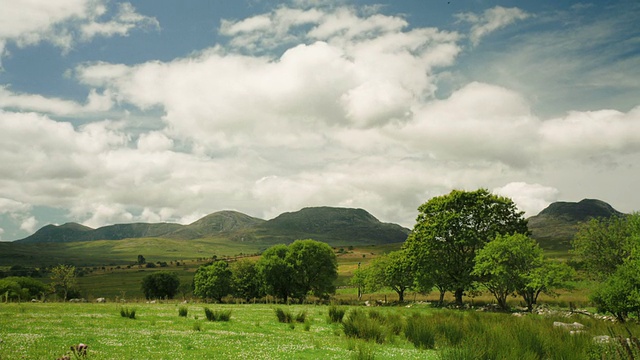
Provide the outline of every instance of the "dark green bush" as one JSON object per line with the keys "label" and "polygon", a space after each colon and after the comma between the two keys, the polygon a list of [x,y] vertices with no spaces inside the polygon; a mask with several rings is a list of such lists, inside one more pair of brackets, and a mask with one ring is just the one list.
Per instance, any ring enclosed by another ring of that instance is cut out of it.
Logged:
{"label": "dark green bush", "polygon": [[386,330],[383,324],[379,320],[367,316],[364,311],[358,309],[354,309],[343,319],[342,324],[343,330],[346,336],[363,339],[369,341],[374,341],[377,343],[383,343],[386,338]]}
{"label": "dark green bush", "polygon": [[344,317],[345,313],[346,312],[344,308],[340,308],[336,306],[330,306],[328,310],[329,318],[330,322],[335,323],[341,323]]}
{"label": "dark green bush", "polygon": [[135,319],[136,317],[136,310],[132,308],[122,307],[120,310],[120,312],[121,316],[126,318]]}
{"label": "dark green bush", "polygon": [[178,309],[178,313],[180,317],[187,317],[188,313],[188,308],[186,307],[181,307]]}
{"label": "dark green bush", "polygon": [[208,321],[230,321],[231,314],[231,310],[212,310],[210,309],[205,307],[204,309],[205,315]]}

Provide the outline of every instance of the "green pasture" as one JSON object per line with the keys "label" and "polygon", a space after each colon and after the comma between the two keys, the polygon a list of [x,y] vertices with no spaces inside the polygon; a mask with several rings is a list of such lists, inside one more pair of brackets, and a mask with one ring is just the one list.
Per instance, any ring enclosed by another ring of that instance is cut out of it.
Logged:
{"label": "green pasture", "polygon": [[[376,359],[426,359],[435,358],[435,352],[416,349],[411,343],[399,337],[386,344],[367,343],[362,340],[349,339],[343,333],[339,324],[332,324],[327,321],[327,306],[291,306],[286,308],[296,313],[306,312],[306,324],[286,324],[278,322],[274,311],[276,306],[270,305],[142,304],[128,303],[123,305],[136,310],[136,319],[122,318],[119,311],[123,304],[22,303],[24,304],[0,304],[0,359],[26,358],[31,359],[54,359],[65,354],[70,346],[82,343],[89,345],[88,359],[317,359],[348,359],[362,347],[374,352]],[[205,319],[204,308],[231,310],[231,320],[227,322],[210,322]],[[178,317],[179,306],[188,306],[188,317]]]}
{"label": "green pasture", "polygon": [[[640,329],[637,324],[617,324],[578,315],[568,318],[563,315],[540,316],[534,315],[514,316],[508,313],[489,313],[431,308],[427,305],[414,304],[409,307],[377,307],[347,306],[337,307],[346,313],[341,323],[329,321],[329,305],[271,305],[267,304],[223,305],[196,303],[182,304],[177,302],[153,304],[128,302],[124,303],[18,303],[0,304],[0,359],[55,359],[68,353],[71,346],[82,343],[88,345],[87,359],[370,359],[625,359],[627,350],[637,357],[640,346],[633,345],[629,350],[620,344],[636,344]],[[304,322],[280,323],[275,315],[277,308],[295,315],[304,314]],[[231,312],[230,321],[206,321],[205,307],[217,312]],[[556,321],[567,323],[578,322],[584,326],[573,335],[568,328],[553,326]],[[611,341],[605,344],[594,342],[594,336],[611,336]],[[120,311],[135,312],[135,319],[123,317]]]}

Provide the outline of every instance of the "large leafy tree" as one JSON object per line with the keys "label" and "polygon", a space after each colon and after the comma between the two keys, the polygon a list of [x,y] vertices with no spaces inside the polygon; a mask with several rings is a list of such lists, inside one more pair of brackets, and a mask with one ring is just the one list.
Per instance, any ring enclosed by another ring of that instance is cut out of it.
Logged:
{"label": "large leafy tree", "polygon": [[477,251],[497,236],[503,234],[528,233],[527,224],[522,212],[517,210],[515,203],[511,199],[491,194],[486,188],[473,191],[454,190],[449,194],[432,198],[418,208],[419,212],[412,234],[405,243],[404,247],[414,263],[418,277],[427,278],[431,272],[438,270],[442,285],[454,292],[456,303],[461,304],[464,292],[472,287],[475,277],[471,274],[473,270]]}
{"label": "large leafy tree", "polygon": [[146,299],[161,299],[166,297],[172,300],[178,292],[180,281],[178,275],[174,272],[160,271],[162,272],[156,272],[145,276],[142,280],[141,287]]}
{"label": "large leafy tree", "polygon": [[523,234],[514,234],[512,235],[500,235],[479,250],[476,257],[473,275],[478,276],[478,280],[489,292],[493,294],[502,309],[508,309],[507,296],[517,293],[522,296],[526,303],[529,310],[531,310],[541,292],[552,294],[554,289],[565,287],[572,274],[571,268],[565,264],[548,262],[544,257],[542,250],[536,241]]}
{"label": "large leafy tree", "polygon": [[592,296],[592,299],[596,305],[599,311],[612,313],[619,321],[625,322],[631,312],[640,318],[640,260],[636,259],[629,259],[619,266],[616,270],[596,291]]}
{"label": "large leafy tree", "polygon": [[640,215],[635,214],[630,217],[622,216],[616,216],[608,218],[594,218],[583,224],[580,227],[572,243],[573,249],[573,253],[584,263],[585,267],[592,278],[602,280],[615,273],[617,268],[625,262],[631,255],[633,248],[637,246],[638,239],[632,237],[633,225],[640,220]]}
{"label": "large leafy tree", "polygon": [[327,298],[329,295],[334,294],[336,289],[335,282],[338,276],[337,269],[337,258],[333,250],[328,244],[309,239],[303,240],[295,240],[289,247],[289,251],[286,261],[291,264],[293,271],[293,278],[296,286],[293,291],[295,297],[302,301],[307,295],[311,294],[320,298]]}
{"label": "large leafy tree", "polygon": [[255,298],[263,297],[263,284],[262,280],[259,276],[258,270],[255,262],[246,259],[235,262],[230,265],[232,275],[231,278],[231,292],[234,297],[245,299],[247,302]]}
{"label": "large leafy tree", "polygon": [[276,245],[266,250],[257,264],[258,269],[265,286],[266,293],[286,301],[291,297],[296,298],[302,302],[309,294],[322,298],[326,298],[331,294],[335,293],[335,281],[337,277],[337,259],[331,247],[325,243],[307,239],[305,240],[297,240],[290,245]]}
{"label": "large leafy tree", "polygon": [[371,291],[375,291],[383,287],[388,287],[395,291],[398,295],[400,303],[404,301],[404,295],[406,291],[414,286],[414,274],[411,261],[406,256],[405,252],[401,250],[392,252],[375,259],[368,267],[364,269],[366,289],[370,289]]}
{"label": "large leafy tree", "polygon": [[293,266],[287,261],[287,257],[289,250],[287,246],[283,245],[276,245],[264,251],[257,265],[258,270],[261,277],[264,282],[266,294],[287,301],[291,295],[294,287],[293,280]]}
{"label": "large leafy tree", "polygon": [[228,263],[225,261],[217,261],[210,265],[201,267],[197,270],[193,280],[194,284],[194,295],[207,299],[212,299],[222,303],[222,298],[230,294],[231,290],[231,272]]}

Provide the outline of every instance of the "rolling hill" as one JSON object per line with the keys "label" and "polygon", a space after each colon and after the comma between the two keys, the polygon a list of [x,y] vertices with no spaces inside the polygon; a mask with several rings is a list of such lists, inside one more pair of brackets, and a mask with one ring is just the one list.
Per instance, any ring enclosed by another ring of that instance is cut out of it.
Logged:
{"label": "rolling hill", "polygon": [[538,241],[543,248],[551,250],[566,250],[570,248],[570,243],[578,230],[580,224],[585,222],[592,218],[596,218],[616,216],[622,216],[624,214],[616,210],[610,205],[604,201],[593,199],[584,199],[578,202],[555,202],[551,204],[537,215],[528,218],[528,225],[532,237]]}

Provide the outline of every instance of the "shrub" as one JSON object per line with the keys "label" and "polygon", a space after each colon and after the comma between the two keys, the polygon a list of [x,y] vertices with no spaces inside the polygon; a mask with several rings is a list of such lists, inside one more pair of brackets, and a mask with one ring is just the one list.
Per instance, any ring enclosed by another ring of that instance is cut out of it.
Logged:
{"label": "shrub", "polygon": [[344,308],[340,308],[335,306],[330,306],[328,312],[330,322],[335,323],[341,323],[346,312]]}
{"label": "shrub", "polygon": [[290,311],[280,308],[276,308],[275,311],[277,317],[279,322],[284,323],[294,323],[292,322],[304,323],[306,319],[306,312],[302,311],[294,316]]}
{"label": "shrub", "polygon": [[121,317],[129,318],[131,319],[135,319],[136,317],[136,310],[132,308],[123,307],[120,309],[120,313]]}
{"label": "shrub", "polygon": [[195,322],[193,325],[193,330],[196,331],[200,331],[202,330],[202,326],[200,322]]}
{"label": "shrub", "polygon": [[369,341],[374,341],[378,343],[384,343],[386,336],[386,332],[384,326],[377,320],[366,315],[364,311],[358,309],[354,309],[344,318],[342,324],[344,333],[348,337],[360,338]]}
{"label": "shrub", "polygon": [[204,308],[205,315],[208,321],[230,321],[231,311],[232,310],[212,310],[208,308]]}
{"label": "shrub", "polygon": [[187,317],[188,313],[188,308],[186,307],[180,307],[178,311],[179,316],[182,317]]}
{"label": "shrub", "polygon": [[408,340],[416,347],[422,349],[432,349],[435,347],[436,333],[432,320],[423,315],[415,314],[407,320],[407,324],[405,330],[405,334]]}

